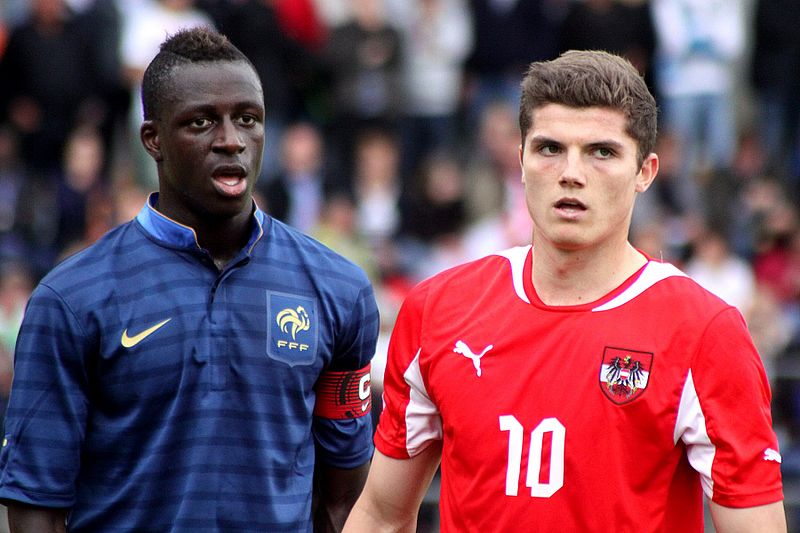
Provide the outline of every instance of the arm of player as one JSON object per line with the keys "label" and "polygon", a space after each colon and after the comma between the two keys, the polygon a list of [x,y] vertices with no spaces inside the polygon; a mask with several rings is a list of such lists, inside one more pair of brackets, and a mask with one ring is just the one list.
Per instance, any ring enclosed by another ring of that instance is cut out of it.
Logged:
{"label": "arm of player", "polygon": [[373,459],[366,485],[362,494],[351,512],[344,529],[345,533],[415,533],[418,513],[423,498],[432,480],[441,459],[441,445],[431,445],[411,459],[395,459],[387,456],[376,450]]}
{"label": "arm of player", "polygon": [[66,533],[66,525],[65,525],[67,510],[59,508],[49,508],[34,506],[20,502],[6,501],[5,503],[8,508],[8,518],[9,528],[11,533]]}
{"label": "arm of player", "polygon": [[709,502],[712,519],[717,533],[786,533],[787,526],[783,502],[777,502],[761,506],[745,508],[734,508],[722,506],[713,502]]}
{"label": "arm of player", "polygon": [[314,531],[324,533],[336,533],[341,532],[348,515],[364,487],[369,469],[369,463],[350,469],[339,468],[324,464],[317,463],[315,467],[317,506],[314,519]]}

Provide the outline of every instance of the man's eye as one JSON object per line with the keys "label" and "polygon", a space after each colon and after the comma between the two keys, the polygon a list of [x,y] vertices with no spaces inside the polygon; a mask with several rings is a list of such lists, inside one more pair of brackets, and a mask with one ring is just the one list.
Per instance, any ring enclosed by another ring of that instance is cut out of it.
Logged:
{"label": "man's eye", "polygon": [[192,120],[190,124],[191,124],[192,127],[201,128],[206,127],[210,124],[210,120],[209,120],[205,118],[197,118]]}
{"label": "man's eye", "polygon": [[250,115],[243,115],[240,119],[241,123],[245,125],[252,125],[256,123],[256,119],[254,116]]}
{"label": "man's eye", "polygon": [[557,146],[553,145],[544,145],[540,147],[539,151],[544,155],[554,155],[558,153],[559,153],[559,149]]}
{"label": "man's eye", "polygon": [[614,153],[611,149],[603,147],[599,147],[594,152],[596,156],[605,159],[612,157]]}

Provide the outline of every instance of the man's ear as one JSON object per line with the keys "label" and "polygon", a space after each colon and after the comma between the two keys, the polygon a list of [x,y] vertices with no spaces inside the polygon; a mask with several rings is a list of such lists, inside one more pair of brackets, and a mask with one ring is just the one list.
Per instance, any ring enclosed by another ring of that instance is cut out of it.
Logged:
{"label": "man's ear", "polygon": [[658,156],[654,153],[650,153],[645,159],[639,172],[636,179],[636,192],[642,193],[648,189],[654,180],[659,170],[659,161]]}
{"label": "man's ear", "polygon": [[140,139],[145,149],[152,158],[157,162],[159,162],[163,159],[160,148],[160,139],[158,133],[158,128],[154,120],[145,120],[142,124],[140,130]]}

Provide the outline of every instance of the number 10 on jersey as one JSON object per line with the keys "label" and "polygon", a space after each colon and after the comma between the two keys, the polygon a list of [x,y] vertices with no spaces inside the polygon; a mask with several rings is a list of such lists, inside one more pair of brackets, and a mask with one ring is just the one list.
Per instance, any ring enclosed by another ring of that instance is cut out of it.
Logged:
{"label": "number 10 on jersey", "polygon": [[[544,418],[530,433],[530,439],[528,465],[526,476],[526,486],[530,488],[532,497],[549,498],[563,486],[564,474],[565,428],[556,418]],[[505,488],[506,496],[518,496],[518,490],[524,440],[524,427],[513,415],[501,415],[499,419],[500,431],[509,431],[508,444],[508,457]],[[542,482],[540,476],[542,465],[542,451],[546,433],[551,433],[549,474],[546,482]]]}

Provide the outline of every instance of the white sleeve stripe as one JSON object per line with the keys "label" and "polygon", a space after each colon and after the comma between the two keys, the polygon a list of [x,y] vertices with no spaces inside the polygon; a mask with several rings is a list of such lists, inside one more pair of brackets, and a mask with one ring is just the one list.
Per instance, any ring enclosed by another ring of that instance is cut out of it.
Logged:
{"label": "white sleeve stripe", "polygon": [[674,433],[674,444],[681,440],[686,444],[688,459],[692,467],[700,474],[703,490],[707,497],[711,498],[713,494],[713,483],[711,472],[716,450],[708,435],[705,419],[694,384],[691,370],[690,369],[681,395]]}
{"label": "white sleeve stripe", "polygon": [[442,426],[440,414],[438,409],[429,396],[422,378],[419,362],[421,347],[404,374],[404,380],[410,387],[408,404],[405,415],[406,431],[406,446],[409,456],[413,457],[423,450],[431,440],[442,440]]}

